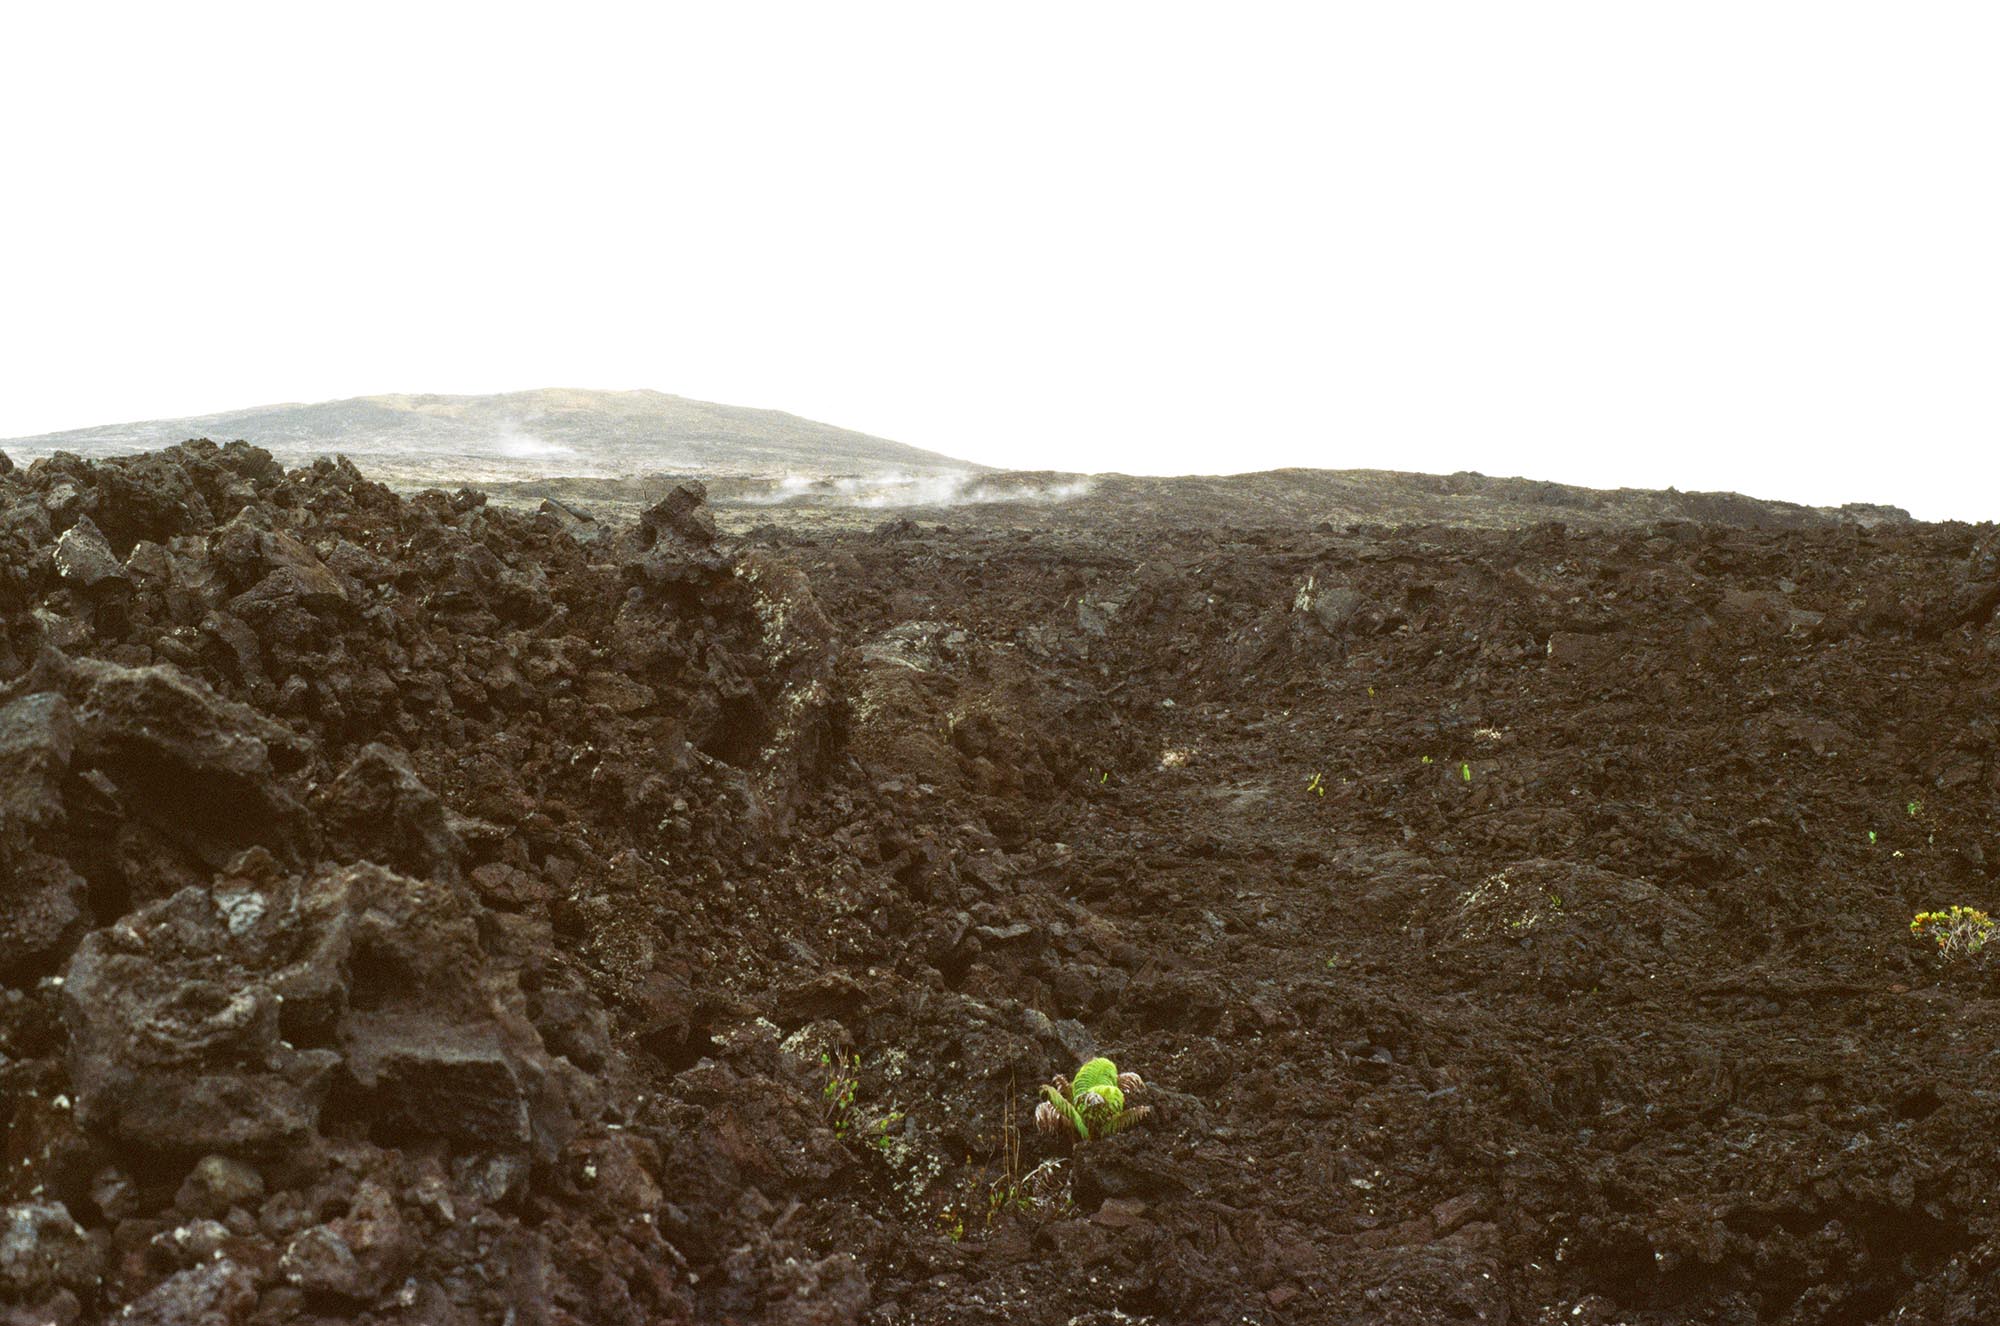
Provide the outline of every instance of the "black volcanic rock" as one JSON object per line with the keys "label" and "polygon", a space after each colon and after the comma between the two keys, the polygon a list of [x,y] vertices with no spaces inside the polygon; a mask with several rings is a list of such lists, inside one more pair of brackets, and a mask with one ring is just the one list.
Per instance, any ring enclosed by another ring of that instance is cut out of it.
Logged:
{"label": "black volcanic rock", "polygon": [[365,746],[320,795],[316,807],[329,836],[329,850],[345,859],[374,861],[419,877],[449,881],[457,878],[464,845],[450,826],[443,803],[418,777],[404,754],[378,742]]}
{"label": "black volcanic rock", "polygon": [[102,533],[87,516],[78,519],[56,542],[54,558],[58,573],[66,581],[86,590],[94,589],[107,581],[127,579],[126,572]]}
{"label": "black volcanic rock", "polygon": [[311,902],[241,889],[216,894],[189,888],[85,939],[65,975],[64,1002],[78,1120],[82,1125],[146,1152],[191,1156],[214,1152],[274,1156],[300,1144],[314,1129],[339,1056],[326,1048],[293,1048],[281,1033],[285,985],[326,979],[309,965],[333,960],[321,936],[308,930]]}
{"label": "black volcanic rock", "polygon": [[225,699],[170,663],[134,669],[90,659],[70,664],[66,686],[77,694],[76,718],[82,759],[107,777],[128,813],[145,819],[213,865],[243,846],[259,842],[291,856],[302,850],[308,829],[300,806],[278,781],[279,760],[292,766],[305,756],[306,743],[289,729],[242,704]]}
{"label": "black volcanic rock", "polygon": [[[779,503],[755,549],[708,529],[709,501],[663,482],[599,531],[461,491],[400,497],[336,460],[287,471],[253,447],[191,444],[130,461],[46,457],[0,482],[0,1321],[669,1323],[1524,1320],[1996,1320],[2000,1296],[1979,1274],[1988,1127],[1984,956],[1943,958],[1912,910],[1980,904],[2000,853],[1990,532],[1790,512],[1665,495],[1598,496],[1486,479],[1131,485],[973,506],[884,539]],[[1144,1123],[1095,1142],[1032,1128],[1036,1088],[1100,1052],[1143,1078]],[[1378,500],[1377,515],[1459,509],[1461,524],[1315,529],[1292,514]],[[89,519],[125,573],[88,586],[58,569],[57,542]]]}
{"label": "black volcanic rock", "polygon": [[714,542],[717,533],[713,515],[706,509],[707,489],[698,480],[676,485],[667,496],[641,514],[639,523],[641,548],[651,548],[665,535],[693,545],[705,546]]}
{"label": "black volcanic rock", "polygon": [[52,823],[62,818],[60,783],[68,770],[77,740],[77,727],[70,704],[59,692],[47,691],[20,696],[0,706],[0,839],[10,838],[18,827]]}
{"label": "black volcanic rock", "polygon": [[469,910],[449,886],[415,881],[369,865],[322,871],[306,877],[269,878],[245,863],[251,873],[165,899],[86,939],[66,974],[64,998],[79,1119],[85,1126],[152,1152],[274,1157],[312,1134],[337,1072],[383,1128],[459,1137],[495,1148],[561,1147],[572,1128],[519,991],[505,973],[487,970]]}

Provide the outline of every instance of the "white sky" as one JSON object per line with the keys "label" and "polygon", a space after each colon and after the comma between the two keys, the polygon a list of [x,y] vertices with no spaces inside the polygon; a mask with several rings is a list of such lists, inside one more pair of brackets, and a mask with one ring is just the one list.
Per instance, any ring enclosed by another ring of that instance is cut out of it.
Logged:
{"label": "white sky", "polygon": [[1982,3],[1614,3],[1035,4],[392,5],[16,4],[0,10],[0,435],[396,390],[478,392],[556,385],[639,387],[794,412],[993,464],[1134,472],[1224,471],[1292,465],[1513,473],[1591,484],[1725,488],[1812,502],[1890,500],[1929,518],[2000,516],[2000,7]]}

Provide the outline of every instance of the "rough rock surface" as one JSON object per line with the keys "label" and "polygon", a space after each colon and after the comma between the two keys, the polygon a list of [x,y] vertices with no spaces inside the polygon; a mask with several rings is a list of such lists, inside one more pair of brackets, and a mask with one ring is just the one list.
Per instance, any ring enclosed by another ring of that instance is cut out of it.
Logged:
{"label": "rough rock surface", "polygon": [[[851,534],[719,535],[696,486],[673,489],[634,523],[495,509],[474,492],[396,497],[339,461],[286,472],[253,446],[197,443],[119,461],[47,457],[0,480],[0,1322],[456,1323],[1983,1322],[2000,1316],[1993,968],[1938,962],[1906,929],[1917,908],[1991,904],[2000,868],[2000,564],[1991,530],[1887,524],[1759,531],[1672,521],[1626,530],[1224,529],[1185,519],[1022,533],[999,512]],[[1149,1079],[1150,1124],[1084,1147],[1016,1129],[1041,1081],[1101,1051]]]}

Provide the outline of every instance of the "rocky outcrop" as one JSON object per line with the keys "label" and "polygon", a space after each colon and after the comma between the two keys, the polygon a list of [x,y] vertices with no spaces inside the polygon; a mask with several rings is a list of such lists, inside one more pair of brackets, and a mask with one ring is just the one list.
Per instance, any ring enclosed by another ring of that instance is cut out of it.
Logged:
{"label": "rocky outcrop", "polygon": [[286,474],[254,447],[199,444],[101,465],[58,456],[0,479],[0,919],[0,1102],[25,1165],[6,1180],[21,1197],[0,1237],[0,1295],[55,1320],[278,1322],[337,1310],[465,1322],[570,1303],[571,1320],[688,1320],[686,1265],[654,1223],[664,1207],[661,1147],[617,1132],[646,1099],[621,1036],[680,1055],[707,1036],[690,965],[669,953],[687,914],[668,889],[768,855],[821,773],[832,738],[833,635],[803,579],[776,560],[747,564],[719,542],[697,484],[673,491],[636,529],[582,531],[574,512],[495,513],[475,494],[397,499],[339,460]]}
{"label": "rocky outcrop", "polygon": [[566,1105],[513,975],[487,962],[468,900],[447,884],[414,880],[371,865],[323,869],[309,876],[274,877],[270,857],[252,853],[209,889],[188,888],[87,937],[68,969],[63,991],[78,1119],[85,1127],[146,1151],[176,1156],[219,1153],[256,1158],[282,1155],[315,1134],[330,1091],[338,1091],[377,1128],[398,1134],[447,1136],[490,1148],[555,1153],[573,1132]]}

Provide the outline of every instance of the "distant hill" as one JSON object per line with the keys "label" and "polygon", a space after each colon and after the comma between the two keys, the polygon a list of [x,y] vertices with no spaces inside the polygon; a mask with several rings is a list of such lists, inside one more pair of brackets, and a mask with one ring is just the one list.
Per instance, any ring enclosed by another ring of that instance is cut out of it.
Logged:
{"label": "distant hill", "polygon": [[555,388],[488,396],[384,395],[310,404],[278,404],[196,417],[94,427],[0,441],[0,447],[21,463],[60,449],[93,458],[153,448],[196,437],[249,440],[291,466],[336,452],[347,454],[372,476],[389,483],[481,483],[552,475],[607,477],[667,472],[728,476],[976,474],[982,467],[914,447],[779,412],[704,402],[648,390],[612,391]]}

